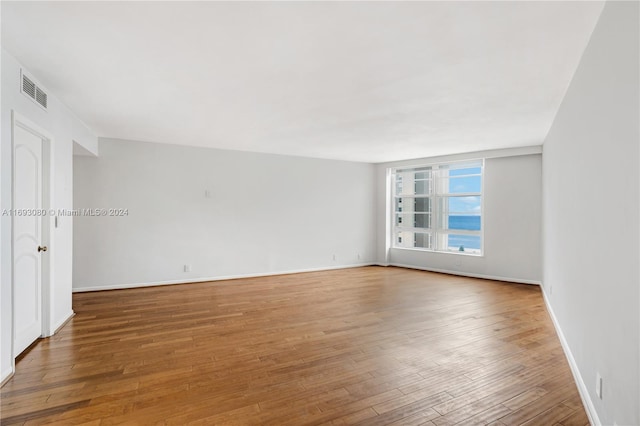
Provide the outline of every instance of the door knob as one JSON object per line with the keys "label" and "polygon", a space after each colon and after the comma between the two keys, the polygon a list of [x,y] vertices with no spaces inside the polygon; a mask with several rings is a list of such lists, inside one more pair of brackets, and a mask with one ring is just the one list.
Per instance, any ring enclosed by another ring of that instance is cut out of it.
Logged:
{"label": "door knob", "polygon": [[38,246],[38,252],[46,252],[48,250],[47,246]]}

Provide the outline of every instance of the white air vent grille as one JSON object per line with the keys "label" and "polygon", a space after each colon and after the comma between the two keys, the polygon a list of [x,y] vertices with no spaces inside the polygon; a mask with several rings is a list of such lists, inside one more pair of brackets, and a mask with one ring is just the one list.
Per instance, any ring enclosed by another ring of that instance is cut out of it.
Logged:
{"label": "white air vent grille", "polygon": [[27,76],[23,70],[21,70],[21,92],[24,94],[43,108],[47,109],[48,100],[48,96],[41,86],[34,82],[34,79]]}
{"label": "white air vent grille", "polygon": [[33,99],[35,99],[36,95],[36,85],[27,77],[23,74],[22,77],[22,92],[24,93]]}
{"label": "white air vent grille", "polygon": [[47,107],[47,94],[38,87],[36,87],[36,94],[35,98],[36,102],[42,106],[46,109]]}

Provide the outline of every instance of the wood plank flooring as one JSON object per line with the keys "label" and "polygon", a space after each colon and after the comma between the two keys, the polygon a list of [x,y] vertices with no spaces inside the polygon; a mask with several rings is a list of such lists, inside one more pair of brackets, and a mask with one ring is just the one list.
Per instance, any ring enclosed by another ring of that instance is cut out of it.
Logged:
{"label": "wood plank flooring", "polygon": [[349,424],[372,425],[585,425],[589,423],[538,287],[467,278],[389,267],[367,267],[342,270],[206,283],[75,294],[73,300],[76,316],[56,336],[41,341],[19,360],[16,374],[1,390],[1,424],[108,425],[123,424],[176,425],[195,424],[282,425]]}

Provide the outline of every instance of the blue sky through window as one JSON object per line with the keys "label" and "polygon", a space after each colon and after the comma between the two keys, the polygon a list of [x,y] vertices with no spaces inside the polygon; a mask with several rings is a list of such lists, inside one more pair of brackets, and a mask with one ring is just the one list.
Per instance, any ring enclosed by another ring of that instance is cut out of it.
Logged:
{"label": "blue sky through window", "polygon": [[[481,171],[480,167],[473,167],[469,168],[453,169],[449,171],[449,194],[481,192]],[[478,196],[462,196],[458,197],[448,197],[449,206],[448,211],[453,215],[457,214],[472,215],[480,215],[481,211],[481,198]],[[477,175],[478,176],[469,176],[467,175]]]}

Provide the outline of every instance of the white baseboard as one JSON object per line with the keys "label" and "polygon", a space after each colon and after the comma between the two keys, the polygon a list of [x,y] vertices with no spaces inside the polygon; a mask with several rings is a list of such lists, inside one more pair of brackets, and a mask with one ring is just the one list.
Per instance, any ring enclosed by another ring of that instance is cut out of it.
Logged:
{"label": "white baseboard", "polygon": [[172,280],[153,282],[122,284],[105,285],[73,288],[73,293],[134,288],[168,285],[240,279],[301,273],[354,268],[368,266],[381,266],[385,267],[392,266],[454,275],[493,280],[526,284],[541,285],[541,281],[478,274],[459,271],[453,271],[435,268],[422,267],[411,265],[392,263],[368,262],[364,263],[315,268],[311,268],[262,273],[232,275],[213,277],[209,277],[178,280]]}
{"label": "white baseboard", "polygon": [[484,279],[497,281],[501,281],[525,284],[537,285],[541,286],[541,281],[497,276],[479,274],[461,271],[454,271],[442,269],[395,263],[391,263],[387,265],[379,265],[382,266],[393,266],[411,269],[414,269],[447,274],[452,275],[464,276],[467,277]]}
{"label": "white baseboard", "polygon": [[541,285],[544,301],[559,339],[572,373],[588,417],[591,425],[597,426],[601,426],[602,424],[598,416],[594,405],[587,390],[587,388],[578,368],[577,364],[555,315],[545,292],[544,286]]}
{"label": "white baseboard", "polygon": [[220,276],[215,277],[193,278],[186,279],[143,283],[120,284],[73,288],[72,292],[84,292],[121,289],[136,288],[154,286],[170,285],[190,283],[230,280],[280,275],[284,275],[302,273],[354,268],[374,265],[374,263],[368,262],[364,263],[316,268],[312,268],[293,270],[289,270],[274,272]]}
{"label": "white baseboard", "polygon": [[0,387],[1,387],[6,383],[13,377],[14,373],[14,371],[12,367],[11,367],[2,372],[0,376],[1,377],[0,382]]}
{"label": "white baseboard", "polygon": [[65,325],[75,316],[75,312],[72,310],[61,320],[52,327],[53,331],[53,335],[54,335]]}

